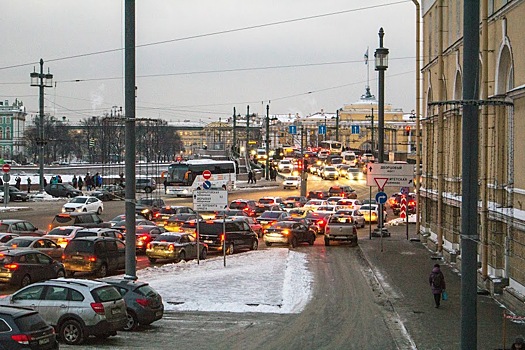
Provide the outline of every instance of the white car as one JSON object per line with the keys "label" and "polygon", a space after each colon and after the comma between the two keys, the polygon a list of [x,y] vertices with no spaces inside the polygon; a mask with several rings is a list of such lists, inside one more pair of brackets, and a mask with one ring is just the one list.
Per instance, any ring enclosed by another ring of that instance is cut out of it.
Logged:
{"label": "white car", "polygon": [[340,209],[360,209],[362,202],[357,199],[342,198],[344,199],[340,199],[336,204],[339,210]]}
{"label": "white car", "polygon": [[336,205],[326,204],[321,206],[320,206],[315,209],[315,212],[321,212],[334,214],[337,210],[337,206]]}
{"label": "white car", "polygon": [[70,212],[84,212],[93,211],[100,215],[104,211],[104,206],[102,201],[96,197],[90,196],[78,196],[73,198],[67,203],[63,205],[62,210],[63,213]]}
{"label": "white car", "polygon": [[325,166],[322,171],[322,173],[321,177],[324,179],[330,179],[337,180],[339,177],[339,173],[337,169],[333,166]]}
{"label": "white car", "polygon": [[305,209],[311,209],[315,211],[319,206],[327,205],[327,204],[326,200],[322,200],[312,199],[313,200],[309,200],[303,207]]}
{"label": "white car", "polygon": [[348,215],[352,217],[354,224],[358,227],[363,228],[365,225],[365,219],[363,213],[361,213],[359,209],[341,209],[337,210],[336,215]]}
{"label": "white car", "polygon": [[283,184],[283,189],[292,188],[298,189],[300,185],[301,179],[299,176],[288,176],[284,179]]}
{"label": "white car", "polygon": [[292,161],[288,159],[283,159],[279,161],[278,166],[278,171],[283,173],[287,172],[290,173],[292,172],[294,167]]}

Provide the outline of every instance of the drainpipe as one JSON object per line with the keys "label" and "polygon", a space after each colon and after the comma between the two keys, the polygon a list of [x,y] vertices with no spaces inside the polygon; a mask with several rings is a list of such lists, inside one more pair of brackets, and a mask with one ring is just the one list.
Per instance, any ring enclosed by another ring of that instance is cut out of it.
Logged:
{"label": "drainpipe", "polygon": [[412,0],[416,8],[416,104],[415,108],[416,118],[416,180],[417,178],[416,187],[416,234],[420,235],[420,222],[421,198],[420,193],[421,183],[421,135],[420,106],[421,102],[420,89],[420,28],[421,24],[420,19],[420,3],[416,0]]}
{"label": "drainpipe", "polygon": [[[443,203],[444,181],[444,163],[445,159],[444,154],[444,130],[443,109],[443,105],[438,105],[438,122],[437,145],[438,154],[437,161],[437,175],[438,179],[437,204],[437,251],[439,255],[442,255],[443,245]],[[443,5],[442,0],[437,2],[438,10],[438,83],[438,101],[443,101],[444,80],[443,43]]]}
{"label": "drainpipe", "polygon": [[[481,229],[481,276],[484,281],[488,278],[488,187],[488,111],[488,106],[484,104],[482,110],[481,161],[481,184],[480,188],[481,206],[481,215],[480,219]],[[488,10],[488,0],[483,0],[481,8],[482,27],[481,31],[482,73],[482,93],[481,100],[488,100]]]}

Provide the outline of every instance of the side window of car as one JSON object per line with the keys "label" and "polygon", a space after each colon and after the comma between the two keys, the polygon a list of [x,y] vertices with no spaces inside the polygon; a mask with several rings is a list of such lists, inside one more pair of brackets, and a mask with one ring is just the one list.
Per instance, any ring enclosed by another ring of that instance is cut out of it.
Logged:
{"label": "side window of car", "polygon": [[180,243],[188,243],[189,241],[188,237],[186,236],[182,236],[180,239]]}
{"label": "side window of car", "polygon": [[105,251],[105,247],[104,242],[96,242],[94,248],[95,255],[96,254],[101,254]]}
{"label": "side window of car", "polygon": [[245,231],[250,231],[250,227],[248,223],[245,221],[243,221],[242,224],[242,230]]}
{"label": "side window of car", "polygon": [[24,255],[26,256],[27,263],[32,264],[38,264],[38,260],[36,255],[31,253],[32,254],[28,254]]}
{"label": "side window of car", "polygon": [[11,328],[4,319],[0,319],[0,333],[9,332],[11,331]]}
{"label": "side window of car", "polygon": [[114,254],[116,253],[118,249],[117,250],[117,245],[116,241],[114,241],[110,240],[112,241],[107,241],[106,244],[108,252],[108,255]]}
{"label": "side window of car", "polygon": [[41,299],[42,294],[45,287],[44,285],[40,285],[38,286],[34,286],[27,288],[20,292],[15,294],[13,297],[13,300],[37,300]]}
{"label": "side window of car", "polygon": [[50,264],[52,261],[52,259],[46,255],[42,254],[36,254],[36,257],[40,264]]}
{"label": "side window of car", "polygon": [[187,237],[188,237],[189,242],[193,243],[196,242],[196,238],[192,235],[188,235]]}
{"label": "side window of car", "polygon": [[59,286],[49,286],[46,291],[42,300],[66,301],[67,300],[68,292],[68,288],[63,287]]}
{"label": "side window of car", "polygon": [[71,289],[70,298],[71,301],[80,301],[80,302],[84,300],[84,296],[79,292],[75,290]]}

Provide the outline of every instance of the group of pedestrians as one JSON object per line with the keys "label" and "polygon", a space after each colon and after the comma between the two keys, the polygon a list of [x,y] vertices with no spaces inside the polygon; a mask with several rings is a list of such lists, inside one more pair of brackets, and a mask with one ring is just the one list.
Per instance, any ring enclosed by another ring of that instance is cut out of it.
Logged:
{"label": "group of pedestrians", "polygon": [[255,184],[257,181],[255,170],[254,171],[253,169],[248,171],[248,184],[253,183],[251,184]]}

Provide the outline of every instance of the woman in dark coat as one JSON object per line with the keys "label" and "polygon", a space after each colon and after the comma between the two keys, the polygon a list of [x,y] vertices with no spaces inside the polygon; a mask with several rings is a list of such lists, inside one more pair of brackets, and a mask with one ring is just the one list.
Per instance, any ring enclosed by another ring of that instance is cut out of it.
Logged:
{"label": "woman in dark coat", "polygon": [[435,264],[429,277],[429,282],[434,299],[436,308],[439,308],[441,299],[442,292],[446,289],[446,285],[444,276],[440,268],[440,264]]}

